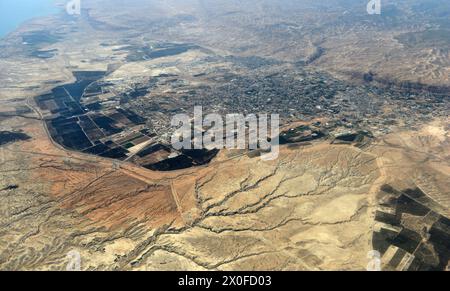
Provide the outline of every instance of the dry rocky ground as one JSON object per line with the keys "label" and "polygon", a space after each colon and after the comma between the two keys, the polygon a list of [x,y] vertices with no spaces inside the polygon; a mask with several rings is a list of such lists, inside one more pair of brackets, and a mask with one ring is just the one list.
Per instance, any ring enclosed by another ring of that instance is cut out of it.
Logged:
{"label": "dry rocky ground", "polygon": [[[42,125],[33,119],[15,117],[1,122],[22,130],[32,139],[2,146],[1,184],[6,187],[0,193],[4,202],[1,206],[0,267],[4,269],[64,269],[67,263],[67,252],[74,250],[81,252],[83,269],[181,270],[185,269],[214,270],[263,270],[364,269],[367,263],[367,253],[372,249],[371,239],[374,222],[374,212],[377,206],[376,195],[382,185],[400,180],[418,184],[449,213],[448,172],[448,130],[444,122],[435,122],[416,132],[404,132],[377,140],[371,147],[364,150],[348,145],[331,145],[324,142],[296,148],[283,147],[278,161],[268,162],[223,152],[209,166],[167,173],[152,172],[129,164],[115,165],[111,162],[58,149],[49,141]],[[9,185],[16,185],[15,189],[5,189]]]}

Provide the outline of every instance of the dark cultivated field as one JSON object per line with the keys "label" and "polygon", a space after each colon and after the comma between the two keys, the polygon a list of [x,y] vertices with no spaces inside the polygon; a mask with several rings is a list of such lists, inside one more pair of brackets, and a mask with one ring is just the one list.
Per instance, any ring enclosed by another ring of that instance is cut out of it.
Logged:
{"label": "dark cultivated field", "polygon": [[22,141],[30,139],[30,137],[24,133],[18,132],[0,131],[0,146],[6,144],[13,142],[20,141]]}
{"label": "dark cultivated field", "polygon": [[[407,189],[403,191],[399,191],[386,184],[382,188],[386,196],[390,198],[385,206],[395,209],[395,215],[381,211],[377,211],[375,220],[396,227],[400,227],[400,232],[396,232],[382,227],[381,232],[375,232],[373,238],[373,245],[374,249],[380,251],[383,255],[391,245],[399,248],[389,263],[389,268],[395,269],[403,259],[407,253],[411,254],[415,257],[408,270],[444,270],[450,258],[450,224],[448,219],[440,215],[428,207],[418,202],[416,199],[420,199],[426,203],[430,203],[430,199],[419,189]],[[408,218],[405,214],[420,218],[421,221],[417,228],[422,231],[413,230],[404,226]],[[429,219],[434,216],[436,219]]]}

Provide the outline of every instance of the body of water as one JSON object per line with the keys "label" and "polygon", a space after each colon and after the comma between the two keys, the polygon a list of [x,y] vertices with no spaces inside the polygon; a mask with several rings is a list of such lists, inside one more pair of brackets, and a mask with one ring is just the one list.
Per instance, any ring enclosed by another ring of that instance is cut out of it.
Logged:
{"label": "body of water", "polygon": [[58,9],[55,5],[54,0],[0,0],[0,38],[4,37],[9,33],[13,31],[22,23],[33,18],[38,17],[50,15],[58,12]]}

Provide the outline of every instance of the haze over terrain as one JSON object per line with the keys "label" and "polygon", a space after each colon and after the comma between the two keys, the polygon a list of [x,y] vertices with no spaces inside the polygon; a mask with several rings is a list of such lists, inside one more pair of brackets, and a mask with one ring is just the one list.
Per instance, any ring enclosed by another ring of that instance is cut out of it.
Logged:
{"label": "haze over terrain", "polygon": [[[382,270],[445,270],[450,261],[450,149],[449,145],[450,49],[450,7],[447,0],[414,0],[382,1],[381,14],[368,15],[365,0],[312,1],[266,0],[81,0],[81,15],[60,13],[30,20],[0,40],[0,270],[66,270],[72,253],[81,256],[81,270],[365,270],[374,254],[380,256]],[[194,106],[202,106],[204,113],[280,114],[280,158],[263,162],[261,150],[178,150],[171,146],[171,120],[175,114],[193,115]]]}
{"label": "haze over terrain", "polygon": [[55,4],[52,0],[37,1],[31,0],[3,0],[0,4],[0,38],[15,30],[21,23],[32,18],[41,16],[46,16],[53,13],[56,13],[57,11]]}

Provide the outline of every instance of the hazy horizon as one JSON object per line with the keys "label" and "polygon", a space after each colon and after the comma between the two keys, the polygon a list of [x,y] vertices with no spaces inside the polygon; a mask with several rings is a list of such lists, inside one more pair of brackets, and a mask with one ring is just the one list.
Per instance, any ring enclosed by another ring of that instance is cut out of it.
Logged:
{"label": "hazy horizon", "polygon": [[32,0],[2,0],[0,3],[0,39],[16,29],[24,22],[36,17],[46,16],[57,12],[57,8],[53,0],[42,0],[38,1]]}

